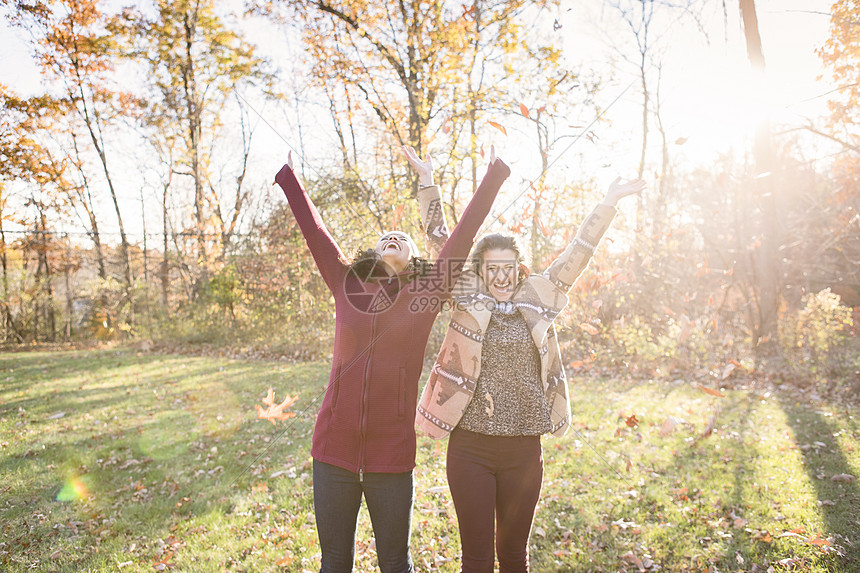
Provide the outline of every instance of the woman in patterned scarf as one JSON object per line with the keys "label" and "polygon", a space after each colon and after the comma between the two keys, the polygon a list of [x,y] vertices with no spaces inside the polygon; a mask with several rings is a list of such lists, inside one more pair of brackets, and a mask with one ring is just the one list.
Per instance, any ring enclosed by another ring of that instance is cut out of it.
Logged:
{"label": "woman in patterned scarf", "polygon": [[645,185],[641,179],[622,184],[618,178],[610,186],[603,201],[586,218],[572,242],[543,274],[529,276],[522,263],[515,238],[498,234],[487,235],[478,242],[471,257],[472,269],[463,273],[454,292],[455,300],[449,329],[418,406],[417,426],[436,440],[450,434],[447,455],[447,476],[459,523],[463,573],[493,573],[496,549],[500,573],[528,572],[528,538],[542,485],[543,465],[540,435],[547,433],[562,436],[571,423],[568,392],[553,320],[568,302],[567,294],[586,266],[616,213],[615,204],[623,197],[641,192]]}

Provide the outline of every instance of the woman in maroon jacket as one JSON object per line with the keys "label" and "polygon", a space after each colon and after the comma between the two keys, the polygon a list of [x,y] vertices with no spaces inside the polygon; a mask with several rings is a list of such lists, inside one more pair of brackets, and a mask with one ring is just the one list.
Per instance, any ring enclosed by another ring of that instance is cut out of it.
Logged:
{"label": "woman in maroon jacket", "polygon": [[[446,301],[457,280],[475,237],[510,169],[500,160],[491,159],[488,170],[448,241],[438,244],[439,256],[432,266],[420,260],[414,242],[402,232],[383,233],[370,255],[349,265],[293,171],[291,157],[275,178],[282,187],[315,261],[335,301],[335,339],[330,379],[316,422],[312,443],[315,518],[321,547],[321,573],[352,572],[357,515],[364,495],[373,525],[379,568],[384,573],[404,573],[414,571],[409,550],[416,442],[414,425],[418,387],[426,344],[440,304],[420,304],[423,300]],[[408,161],[419,175],[427,235],[433,237],[433,223],[442,221],[438,189],[433,184],[431,158],[421,161],[410,148],[404,148]]]}

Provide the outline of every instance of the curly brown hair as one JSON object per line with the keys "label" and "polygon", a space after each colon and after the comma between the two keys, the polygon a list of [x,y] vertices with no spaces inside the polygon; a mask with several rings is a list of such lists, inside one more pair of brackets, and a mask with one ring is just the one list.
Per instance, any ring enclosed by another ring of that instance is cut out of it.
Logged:
{"label": "curly brown hair", "polygon": [[[356,274],[360,279],[364,281],[368,280],[371,276],[375,267],[382,262],[382,258],[380,254],[373,249],[365,249],[357,252],[350,266],[350,271]],[[433,265],[425,259],[420,257],[412,257],[408,265],[406,270],[415,270],[420,278],[429,273]]]}

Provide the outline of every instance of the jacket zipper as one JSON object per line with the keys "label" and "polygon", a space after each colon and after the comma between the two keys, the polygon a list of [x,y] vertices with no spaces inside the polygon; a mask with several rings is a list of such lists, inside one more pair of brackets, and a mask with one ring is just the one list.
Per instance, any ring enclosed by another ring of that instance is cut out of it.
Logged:
{"label": "jacket zipper", "polygon": [[375,342],[375,331],[376,313],[374,313],[371,322],[371,328],[370,347],[364,373],[362,389],[362,393],[360,415],[360,432],[359,469],[359,481],[363,483],[364,467],[363,469],[366,445],[367,401],[368,371],[372,363],[373,350],[373,346]]}

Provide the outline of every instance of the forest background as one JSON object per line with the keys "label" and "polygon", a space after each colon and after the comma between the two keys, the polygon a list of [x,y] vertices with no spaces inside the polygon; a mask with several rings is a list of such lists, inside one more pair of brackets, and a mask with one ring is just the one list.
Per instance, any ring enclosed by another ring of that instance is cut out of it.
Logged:
{"label": "forest background", "polygon": [[[399,152],[403,144],[433,157],[449,220],[453,224],[481,179],[491,143],[514,170],[484,228],[517,234],[533,269],[542,270],[575,234],[577,225],[616,175],[646,178],[649,190],[622,208],[611,232],[572,294],[572,303],[556,322],[569,375],[607,369],[643,378],[688,376],[726,383],[751,375],[844,391],[856,390],[860,360],[857,326],[860,291],[860,150],[858,143],[860,52],[857,3],[684,0],[404,2],[379,3],[350,0],[140,2],[130,7],[107,0],[17,1],[2,1],[7,36],[25,48],[5,59],[0,92],[0,340],[7,349],[47,345],[138,341],[139,346],[302,360],[324,357],[332,347],[334,306],[282,194],[270,184],[291,148],[301,160],[300,173],[321,214],[346,254],[371,245],[380,232],[398,227],[418,238],[417,182]],[[824,74],[799,88],[781,82],[768,66],[770,38],[778,54],[787,40],[813,52]],[[427,351],[432,359],[447,321],[442,316]],[[779,15],[797,28],[759,29]],[[818,42],[804,40],[804,28],[825,30]],[[700,48],[711,50],[709,58],[692,59]]]}

